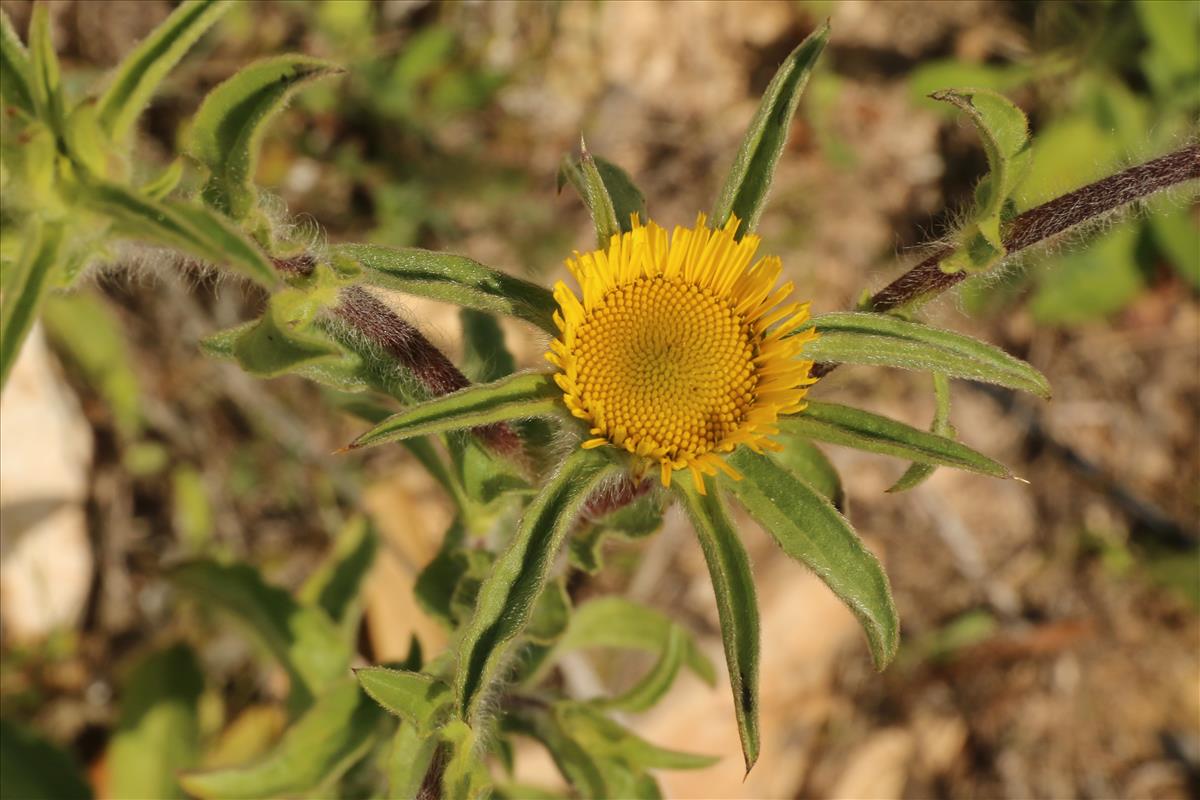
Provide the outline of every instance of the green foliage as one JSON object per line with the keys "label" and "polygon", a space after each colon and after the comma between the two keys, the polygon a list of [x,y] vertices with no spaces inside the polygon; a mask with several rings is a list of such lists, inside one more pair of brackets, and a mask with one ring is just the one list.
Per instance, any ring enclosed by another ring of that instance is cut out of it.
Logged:
{"label": "green foliage", "polygon": [[692,522],[703,551],[714,590],[739,733],[747,772],[751,770],[758,757],[760,749],[758,675],[760,652],[760,628],[755,586],[747,554],[715,482],[706,479],[706,489],[703,495],[687,482],[677,483],[677,493]]}
{"label": "green foliage", "polygon": [[711,225],[720,229],[732,215],[741,220],[739,235],[756,230],[767,197],[776,166],[786,143],[790,125],[809,77],[828,39],[829,27],[827,22],[811,34],[787,57],[768,86],[731,167],[712,211]]}
{"label": "green foliage", "polygon": [[646,205],[644,195],[625,171],[614,163],[590,153],[584,148],[582,158],[564,157],[558,173],[557,184],[559,192],[568,181],[583,200],[591,215],[596,229],[598,246],[606,249],[613,234],[632,230],[632,221],[634,214],[644,222],[647,218]]}
{"label": "green foliage", "polygon": [[6,382],[21,346],[54,279],[63,235],[63,227],[56,223],[35,225],[29,230],[16,265],[6,271],[0,308],[0,387]]}
{"label": "green foliage", "polygon": [[1031,393],[1049,399],[1050,393],[1049,382],[1035,368],[995,347],[963,335],[886,315],[850,312],[825,314],[813,319],[810,324],[822,335],[805,345],[804,356],[815,361],[895,367],[916,370],[926,370],[952,377],[981,381]]}
{"label": "green foliage", "polygon": [[744,480],[728,484],[746,510],[772,535],[787,555],[807,565],[857,616],[867,637],[876,667],[881,670],[893,659],[899,643],[899,621],[886,575],[877,559],[864,547],[848,521],[816,490],[769,458],[744,449],[734,454],[731,463],[744,474]]}
{"label": "green foliage", "polygon": [[942,269],[948,272],[963,270],[979,272],[995,265],[1008,253],[1003,238],[1002,226],[1012,214],[1011,197],[1028,169],[1030,160],[1028,121],[1024,113],[1002,95],[989,89],[960,89],[935,92],[933,98],[951,103],[964,111],[975,126],[983,142],[990,172],[976,186],[975,203],[969,221],[959,234],[955,251],[941,262]]}
{"label": "green foliage", "polygon": [[128,137],[137,118],[148,103],[161,81],[207,29],[217,21],[230,5],[227,0],[190,0],[181,5],[125,58],[117,68],[108,88],[97,102],[98,121],[103,131],[112,140],[120,141]]}
{"label": "green foliage", "polygon": [[833,504],[835,508],[844,513],[846,502],[845,492],[838,472],[825,454],[815,445],[800,433],[782,429],[779,438],[785,449],[770,456],[782,466],[809,485]]}
{"label": "green foliage", "polygon": [[378,706],[360,690],[355,680],[344,678],[331,683],[310,708],[288,729],[279,743],[260,759],[247,765],[186,773],[180,777],[183,788],[189,793],[205,800],[250,800],[310,794],[326,797],[330,786],[372,746],[383,715]]}
{"label": "green foliage", "polygon": [[390,417],[356,439],[350,447],[357,448],[372,446],[402,439],[555,413],[561,392],[550,375],[539,373],[519,373],[482,386],[470,387],[420,404]]}
{"label": "green foliage", "polygon": [[431,731],[437,724],[440,716],[450,708],[452,697],[451,688],[443,682],[423,673],[377,667],[356,670],[355,675],[364,691],[390,713],[399,717],[407,724],[422,732]]}
{"label": "green foliage", "polygon": [[121,699],[121,719],[109,746],[108,759],[111,797],[185,798],[177,779],[177,772],[195,766],[199,752],[199,736],[197,706],[203,687],[201,668],[193,652],[186,645],[178,644],[143,656],[128,674]]}
{"label": "green foliage", "polygon": [[930,464],[937,464],[975,472],[999,478],[1008,478],[1012,475],[1003,465],[949,438],[920,430],[894,420],[847,406],[810,401],[804,412],[781,419],[781,426],[791,434],[817,440]]}
{"label": "green foliage", "polygon": [[0,718],[0,796],[28,800],[59,800],[67,797],[88,800],[93,797],[93,793],[79,767],[68,753],[30,731],[9,720]]}
{"label": "green foliage", "polygon": [[[929,432],[938,436],[952,439],[956,437],[956,431],[950,420],[950,394],[949,381],[946,376],[935,373],[933,377],[936,408],[934,418]],[[934,472],[935,466],[928,463],[914,462],[887,492],[897,492],[909,490],[923,482]]]}
{"label": "green foliage", "polygon": [[510,315],[525,320],[550,333],[557,333],[552,318],[556,305],[550,292],[544,288],[487,267],[466,257],[411,248],[401,249],[370,245],[342,245],[332,248],[333,258],[344,257],[357,262],[363,269],[366,283],[384,288],[443,301],[486,312]]}
{"label": "green foliage", "polygon": [[205,203],[236,220],[242,220],[256,208],[257,192],[253,180],[262,137],[271,118],[283,108],[290,96],[304,84],[340,72],[339,68],[321,60],[295,55],[287,55],[263,60],[244,68],[209,93],[193,120],[188,149],[190,154],[210,169],[210,176],[202,192]]}
{"label": "green foliage", "polygon": [[292,706],[298,709],[304,708],[348,670],[350,653],[335,624],[321,608],[298,604],[285,590],[267,584],[253,568],[244,564],[224,565],[212,561],[198,560],[180,565],[170,572],[173,584],[210,607],[217,608],[231,615],[264,645],[286,670],[291,678]]}
{"label": "green foliage", "polygon": [[568,458],[527,509],[508,546],[499,557],[481,588],[474,614],[465,629],[457,651],[458,668],[454,681],[456,713],[472,725],[478,721],[481,704],[494,683],[501,680],[511,641],[519,635],[529,620],[534,602],[545,584],[552,564],[578,510],[590,492],[615,469],[604,457],[593,452],[580,450]]}
{"label": "green foliage", "polygon": [[0,71],[6,77],[0,83],[0,96],[6,106],[11,106],[30,116],[35,114],[35,106],[32,71],[32,67],[29,56],[14,30],[7,14],[0,10]]}

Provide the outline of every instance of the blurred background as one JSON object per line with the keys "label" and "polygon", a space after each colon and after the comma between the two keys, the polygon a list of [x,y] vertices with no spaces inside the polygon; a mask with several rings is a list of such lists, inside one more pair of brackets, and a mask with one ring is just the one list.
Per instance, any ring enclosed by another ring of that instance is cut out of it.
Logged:
{"label": "blurred background", "polygon": [[[313,237],[448,249],[541,282],[563,276],[562,258],[592,244],[592,227],[577,197],[554,189],[558,162],[586,135],[589,149],[621,164],[639,181],[657,222],[684,225],[709,206],[762,91],[778,63],[821,19],[832,18],[833,37],[803,101],[759,232],[818,313],[846,308],[917,260],[920,246],[947,233],[987,165],[973,129],[924,96],[948,85],[1002,89],[1031,114],[1036,171],[1022,198],[1026,207],[1189,141],[1200,105],[1200,4],[1187,2],[457,2],[241,2],[180,66],[150,111],[142,151],[148,169],[163,163],[205,91],[255,57],[294,50],[345,65],[345,76],[305,90],[268,136],[259,178]],[[884,495],[905,464],[832,446],[855,524],[887,564],[905,630],[897,664],[875,675],[853,616],[744,518],[763,610],[763,758],[744,783],[729,693],[682,678],[662,705],[632,723],[649,740],[726,757],[712,769],[661,776],[669,795],[684,798],[1168,798],[1200,796],[1200,215],[1187,194],[1175,195],[936,301],[927,318],[998,344],[1045,372],[1056,392],[1050,403],[956,382],[953,420],[968,444],[1007,463],[1027,484],[941,470],[910,494]],[[216,740],[231,720],[255,718],[243,740],[224,744],[241,758],[265,748],[280,729],[286,682],[238,634],[178,608],[161,576],[164,565],[192,553],[227,554],[254,561],[280,586],[298,587],[353,509],[368,507],[386,540],[367,590],[361,653],[370,662],[404,657],[412,632],[437,653],[445,636],[411,601],[412,578],[433,555],[451,513],[437,486],[397,447],[347,457],[329,455],[362,428],[300,378],[260,382],[199,353],[200,337],[255,315],[261,300],[240,286],[150,260],[99,270],[85,291],[52,300],[45,323],[27,344],[0,405],[0,706],[6,719],[64,746],[103,789],[106,751],[137,653],[181,633],[201,650],[201,735]],[[694,628],[721,664],[716,611],[700,551],[674,512],[654,539],[609,546],[601,575],[576,581],[575,600],[620,591],[665,610]],[[93,83],[172,9],[165,0],[74,2],[49,2],[67,81]],[[933,414],[927,375],[844,367],[818,386],[813,396],[855,404],[925,428]],[[394,298],[437,344],[457,353],[458,313],[432,302]],[[581,693],[644,667],[628,658],[577,664],[565,677]],[[524,365],[538,365],[545,343],[523,326],[505,323],[506,340]],[[519,775],[548,786],[557,780],[549,758],[533,748],[519,755]],[[30,3],[2,0],[0,4],[24,32]]]}

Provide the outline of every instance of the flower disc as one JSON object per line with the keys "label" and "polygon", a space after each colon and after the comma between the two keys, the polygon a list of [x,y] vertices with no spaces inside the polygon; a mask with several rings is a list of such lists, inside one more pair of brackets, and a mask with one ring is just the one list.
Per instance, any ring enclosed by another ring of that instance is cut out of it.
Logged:
{"label": "flower disc", "polygon": [[703,492],[702,473],[713,474],[718,468],[738,477],[719,455],[743,443],[757,450],[775,445],[768,439],[778,415],[802,410],[812,362],[797,358],[805,342],[816,336],[812,330],[796,332],[807,318],[807,304],[783,304],[792,290],[790,283],[772,291],[782,266],[778,258],[766,257],[750,265],[760,239],[750,234],[736,241],[736,218],[719,231],[707,228],[702,214],[693,229],[676,228],[671,237],[653,222],[612,238],[610,248],[576,256],[566,263],[582,287],[582,300],[560,282],[554,289],[561,312],[555,318],[561,333],[546,357],[560,369],[556,379],[572,414],[588,422],[593,436],[583,447],[619,446],[646,463],[658,461],[666,485],[675,469],[691,468],[697,487]]}

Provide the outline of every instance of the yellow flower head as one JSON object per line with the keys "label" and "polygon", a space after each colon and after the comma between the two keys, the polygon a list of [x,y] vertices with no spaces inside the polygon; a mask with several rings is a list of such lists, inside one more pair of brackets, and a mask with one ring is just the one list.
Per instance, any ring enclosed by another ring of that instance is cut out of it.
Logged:
{"label": "yellow flower head", "polygon": [[635,217],[633,231],[613,236],[608,249],[576,254],[565,262],[582,289],[582,300],[560,280],[553,291],[560,310],[554,317],[561,334],[545,357],[560,370],[554,377],[572,414],[588,423],[592,436],[582,447],[618,446],[639,458],[639,470],[659,461],[663,484],[669,486],[673,470],[690,468],[697,490],[704,492],[702,476],[722,470],[737,480],[740,476],[719,456],[743,444],[757,451],[780,448],[766,437],[776,433],[777,416],[802,411],[813,362],[798,359],[804,344],[817,335],[811,330],[795,333],[808,317],[808,303],[786,302],[794,288],[790,282],[775,288],[782,266],[779,257],[767,256],[752,263],[761,239],[753,234],[734,239],[739,221],[734,217],[720,230],[709,229],[702,213],[693,228],[676,227],[671,235],[652,221],[643,227]]}

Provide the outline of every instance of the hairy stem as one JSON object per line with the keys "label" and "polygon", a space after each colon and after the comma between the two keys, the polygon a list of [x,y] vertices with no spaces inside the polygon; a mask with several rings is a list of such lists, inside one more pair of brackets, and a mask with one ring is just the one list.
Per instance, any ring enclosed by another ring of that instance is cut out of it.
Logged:
{"label": "hairy stem", "polygon": [[[334,309],[335,316],[347,324],[409,371],[431,396],[441,396],[467,387],[471,383],[437,347],[432,344],[417,328],[402,318],[381,301],[358,285],[341,289],[338,305]],[[497,454],[512,457],[522,454],[522,442],[513,429],[505,423],[496,423],[471,429],[473,433],[490,449]]]}

